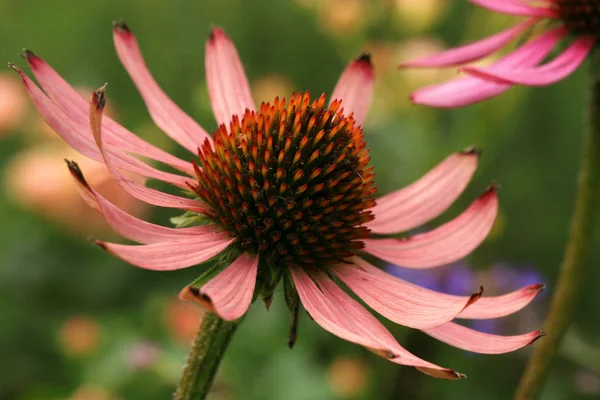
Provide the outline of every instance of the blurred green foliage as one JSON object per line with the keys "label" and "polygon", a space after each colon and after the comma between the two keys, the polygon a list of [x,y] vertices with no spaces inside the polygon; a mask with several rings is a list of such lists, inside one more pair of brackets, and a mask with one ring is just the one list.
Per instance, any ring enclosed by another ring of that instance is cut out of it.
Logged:
{"label": "blurred green foliage", "polygon": [[[275,75],[289,80],[290,90],[330,91],[347,62],[364,50],[373,51],[378,77],[375,103],[365,128],[381,192],[388,192],[416,179],[445,156],[473,144],[484,149],[480,169],[465,194],[440,221],[456,215],[493,180],[501,183],[501,216],[497,232],[469,258],[472,266],[483,269],[497,260],[535,265],[548,281],[551,292],[567,231],[579,153],[586,93],[584,76],[581,72],[554,86],[540,89],[516,88],[496,99],[460,110],[432,110],[407,104],[411,77],[395,70],[396,57],[403,57],[401,43],[425,35],[451,45],[480,37],[509,23],[460,2],[424,1],[439,13],[416,28],[406,21],[427,17],[421,6],[410,9],[407,1],[221,1],[147,0],[88,2],[61,0],[51,2],[0,0],[0,59],[26,65],[17,55],[23,46],[33,50],[72,83],[92,88],[109,81],[109,101],[121,123],[157,144],[188,157],[148,126],[149,118],[140,97],[116,57],[111,40],[111,20],[123,18],[135,33],[154,76],[170,96],[209,131],[215,128],[208,100],[203,68],[204,41],[212,23],[223,27],[236,43],[251,82]],[[0,155],[2,193],[0,204],[0,399],[169,399],[184,359],[187,343],[177,335],[191,320],[193,332],[197,310],[177,309],[176,293],[199,273],[192,269],[169,273],[148,272],[131,267],[92,246],[78,228],[85,220],[69,225],[61,215],[45,215],[13,191],[10,181],[27,181],[32,176],[7,167],[17,155],[50,139],[38,133],[35,114],[30,109],[25,120],[3,133]],[[286,347],[289,319],[280,292],[270,312],[255,303],[233,341],[211,395],[215,399],[436,399],[509,399],[529,351],[499,356],[477,356],[442,345],[423,335],[385,322],[402,344],[419,356],[469,374],[469,380],[457,382],[439,381],[387,362],[322,330],[304,314],[300,320],[299,340],[292,352]],[[564,348],[554,367],[543,399],[598,398],[600,359],[594,357],[599,331],[600,250],[596,250],[571,333],[592,347],[583,361],[581,346]],[[151,220],[168,224],[169,212],[152,209]],[[59,181],[51,177],[44,182],[51,189]],[[41,204],[59,200],[40,198]]]}

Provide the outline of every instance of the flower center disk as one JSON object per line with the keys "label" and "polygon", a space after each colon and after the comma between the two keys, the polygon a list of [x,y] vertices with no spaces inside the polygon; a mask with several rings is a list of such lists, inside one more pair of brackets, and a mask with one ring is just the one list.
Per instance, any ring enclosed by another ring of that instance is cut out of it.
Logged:
{"label": "flower center disk", "polygon": [[600,36],[600,0],[558,0],[553,4],[564,24],[571,33],[579,35],[585,35]]}
{"label": "flower center disk", "polygon": [[276,98],[273,105],[262,103],[259,112],[247,110],[242,119],[234,115],[228,127],[223,123],[214,134],[214,150],[207,141],[198,152],[202,169],[197,168],[198,184],[193,190],[212,208],[205,214],[232,234],[246,251],[262,254],[267,262],[283,266],[320,267],[345,261],[365,245],[361,241],[369,236],[369,229],[362,225],[374,218],[368,209],[374,206],[374,176],[361,127],[356,125],[352,116],[344,116],[341,101],[333,101],[329,107],[325,107],[325,95],[311,103],[309,93],[291,95],[289,104]]}

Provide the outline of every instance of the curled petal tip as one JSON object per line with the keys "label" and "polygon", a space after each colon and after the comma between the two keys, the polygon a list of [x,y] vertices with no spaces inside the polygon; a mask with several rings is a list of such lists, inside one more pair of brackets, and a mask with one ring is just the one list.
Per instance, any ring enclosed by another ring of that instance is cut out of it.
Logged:
{"label": "curled petal tip", "polygon": [[179,299],[183,301],[190,301],[199,304],[207,310],[212,312],[215,311],[213,304],[209,296],[201,292],[200,289],[188,285],[181,290],[179,294]]}
{"label": "curled petal tip", "polygon": [[547,334],[547,333],[541,330],[539,330],[536,337],[534,337],[528,345],[530,345],[532,344],[541,338],[548,335]]}
{"label": "curled petal tip", "polygon": [[107,83],[104,84],[104,85],[94,91],[92,99],[93,103],[98,110],[103,110],[105,106],[106,101],[105,96],[106,89],[107,87]]}
{"label": "curled petal tip", "polygon": [[470,306],[479,300],[483,294],[484,289],[483,286],[480,286],[479,291],[470,295],[469,299],[465,305],[463,309],[463,310],[468,307]]}
{"label": "curled petal tip", "polygon": [[476,147],[478,146],[472,145],[471,145],[459,152],[462,154],[467,155],[474,155],[478,157],[482,155],[483,149]]}
{"label": "curled petal tip", "polygon": [[455,371],[452,372],[457,376],[458,379],[466,379],[468,375]]}
{"label": "curled petal tip", "polygon": [[107,246],[106,246],[105,242],[104,242],[100,240],[95,239],[94,238],[93,243],[102,249],[106,251],[109,251]]}
{"label": "curled petal tip", "polygon": [[121,19],[122,20],[117,20],[113,21],[113,30],[118,33],[131,33],[131,31],[125,22]]}

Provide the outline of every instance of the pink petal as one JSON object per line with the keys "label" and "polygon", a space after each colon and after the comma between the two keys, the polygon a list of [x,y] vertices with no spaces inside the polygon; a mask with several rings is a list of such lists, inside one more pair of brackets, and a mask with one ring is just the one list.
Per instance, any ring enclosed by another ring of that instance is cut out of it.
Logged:
{"label": "pink petal", "polygon": [[365,246],[364,251],[386,261],[400,266],[412,268],[431,268],[451,263],[468,255],[486,238],[494,223],[498,209],[498,201],[496,192],[494,187],[492,187],[459,216],[451,221],[431,231],[403,239],[364,239]]}
{"label": "pink petal", "polygon": [[377,199],[377,204],[372,210],[376,218],[367,224],[374,234],[390,234],[405,231],[419,226],[439,216],[459,197],[470,181],[477,167],[479,156],[473,148],[449,156],[420,179],[408,186]]}
{"label": "pink petal", "polygon": [[455,347],[465,350],[482,354],[501,354],[514,351],[531,344],[538,339],[546,334],[539,330],[534,331],[524,334],[512,336],[502,336],[480,332],[454,323],[447,323],[447,324],[431,329],[424,330],[422,331],[436,339]]}
{"label": "pink petal", "polygon": [[247,109],[253,111],[255,107],[251,94],[250,87],[236,48],[228,36],[219,28],[213,28],[206,44],[205,61],[206,77],[211,103],[216,120],[218,124],[228,124],[231,120],[232,116],[236,115],[241,118]]}
{"label": "pink petal", "polygon": [[331,270],[355,293],[369,306],[388,319],[402,325],[418,329],[425,329],[439,326],[450,322],[466,308],[477,301],[481,296],[481,292],[468,296],[463,297],[447,295],[417,286],[386,273],[371,265],[357,256],[353,259],[354,265],[341,264]]}
{"label": "pink petal", "polygon": [[97,210],[103,215],[107,222],[117,233],[126,238],[137,242],[146,244],[184,239],[199,238],[204,235],[209,235],[219,231],[219,227],[213,224],[184,228],[175,229],[153,224],[139,219],[123,211],[113,204],[90,187],[76,163],[67,160],[69,169],[79,188],[82,196],[91,207]]}
{"label": "pink petal", "polygon": [[497,81],[503,83],[517,84],[531,86],[543,86],[555,83],[563,79],[572,73],[578,68],[588,55],[595,43],[595,38],[591,37],[581,37],[573,42],[563,53],[552,61],[539,67],[528,68],[524,69],[493,67],[486,68],[474,67],[465,67],[460,70],[471,75],[484,79]]}
{"label": "pink petal", "polygon": [[[493,82],[470,76],[448,81],[438,85],[433,85],[419,89],[411,94],[411,99],[414,103],[443,108],[452,108],[468,105],[491,98],[509,89],[512,84]],[[556,28],[541,35],[525,44],[515,51],[494,63],[493,66],[509,68],[524,68],[536,65],[548,55],[559,40],[568,33],[563,28]]]}
{"label": "pink petal", "polygon": [[[36,84],[15,65],[11,63],[11,67],[19,73],[25,88],[38,111],[51,128],[57,132],[70,146],[82,154],[97,161],[103,162],[102,157],[91,136],[86,135],[84,132],[90,130],[88,125],[83,126],[68,118],[39,88]],[[109,146],[107,152],[113,155],[116,167],[148,177],[161,180],[177,186],[187,188],[187,182],[191,179],[158,170],[126,154],[112,146]]]}
{"label": "pink petal", "polygon": [[186,268],[206,261],[220,253],[235,240],[229,237],[227,233],[215,233],[208,236],[181,240],[140,245],[128,245],[97,241],[96,242],[100,247],[133,265],[149,270],[164,271],[176,270]]}
{"label": "pink petal", "polygon": [[252,255],[245,253],[239,257],[228,267],[212,279],[200,289],[199,295],[208,307],[209,310],[216,312],[219,316],[225,320],[232,321],[241,317],[248,309],[252,302],[257,276],[257,272],[259,259],[258,255]]}
{"label": "pink petal", "polygon": [[483,58],[499,50],[511,41],[524,32],[538,20],[534,18],[531,18],[519,24],[479,41],[444,51],[429,57],[424,58],[401,63],[400,67],[404,68],[409,67],[442,67],[459,65]]}
{"label": "pink petal", "polygon": [[130,179],[121,173],[113,161],[113,154],[105,149],[102,128],[102,119],[105,100],[104,93],[104,87],[95,91],[90,104],[90,125],[96,144],[102,155],[104,162],[114,178],[121,187],[127,192],[138,199],[150,204],[163,207],[184,209],[189,211],[202,212],[206,211],[207,207],[197,200],[184,198],[161,192],[157,190],[146,187]]}
{"label": "pink petal", "polygon": [[354,118],[358,125],[362,125],[367,114],[372,98],[374,82],[374,72],[369,54],[364,54],[351,63],[341,75],[335,87],[331,96],[331,101],[336,100],[342,100],[342,105],[345,115],[349,115],[354,112]]}
{"label": "pink petal", "polygon": [[[54,70],[46,62],[29,51],[25,51],[24,55],[36,78],[50,99],[55,102],[66,116],[80,125],[87,136],[92,137],[88,122],[88,110],[89,102],[85,99]],[[106,133],[108,145],[113,145],[127,151],[164,163],[182,171],[194,174],[193,169],[189,162],[180,159],[152,145],[126,129],[107,116],[103,120],[103,128]]]}
{"label": "pink petal", "polygon": [[143,98],[151,117],[158,127],[181,145],[195,154],[205,140],[213,141],[210,135],[170,99],[158,85],[148,70],[139,48],[137,41],[132,33],[124,23],[116,23],[113,30],[113,37],[116,50],[121,61]]}
{"label": "pink petal", "polygon": [[458,318],[473,319],[486,319],[503,317],[514,313],[520,310],[526,306],[544,289],[544,285],[540,284],[533,284],[513,292],[498,296],[484,297],[480,298],[477,302],[460,313]]}
{"label": "pink petal", "polygon": [[415,356],[401,347],[395,339],[379,321],[357,302],[341,290],[330,278],[320,273],[314,275],[318,287],[302,269],[292,269],[293,278],[301,300],[305,308],[318,324],[335,335],[347,340],[366,346],[380,355],[386,356],[394,363],[416,367],[431,375],[448,379],[458,379],[464,376],[454,371],[434,365]]}
{"label": "pink petal", "polygon": [[509,15],[520,16],[555,18],[557,17],[556,11],[547,7],[535,7],[524,4],[524,2],[520,0],[504,0],[500,1],[496,0],[469,0],[470,2],[487,9],[496,12]]}

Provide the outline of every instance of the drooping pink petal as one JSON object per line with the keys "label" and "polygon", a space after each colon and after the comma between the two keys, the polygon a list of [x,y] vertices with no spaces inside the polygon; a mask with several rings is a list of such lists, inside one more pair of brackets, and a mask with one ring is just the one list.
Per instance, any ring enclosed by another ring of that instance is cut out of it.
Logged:
{"label": "drooping pink petal", "polygon": [[[11,63],[11,68],[18,72],[26,90],[40,114],[52,129],[56,131],[70,146],[82,154],[94,160],[102,162],[102,157],[92,137],[84,133],[89,131],[89,125],[83,126],[68,118],[40,89],[36,84],[15,65]],[[139,174],[143,176],[161,180],[183,188],[187,188],[187,183],[190,179],[182,176],[158,170],[129,155],[124,153],[113,146],[108,146],[107,153],[111,154],[114,159],[115,166],[122,169]]]}
{"label": "drooping pink petal", "polygon": [[372,98],[374,82],[374,71],[369,54],[364,54],[352,62],[341,75],[335,87],[331,96],[331,101],[336,100],[342,100],[345,116],[354,113],[354,118],[358,125],[362,125],[367,114]]}
{"label": "drooping pink petal", "polygon": [[[393,362],[398,364],[416,367],[429,375],[447,379],[460,379],[463,375],[451,370],[434,365],[415,356],[403,348],[383,325],[362,306],[343,291],[325,274],[317,273],[313,275],[318,287],[304,271],[297,269],[292,272],[302,302],[309,313],[321,326],[332,333],[345,339],[364,345],[363,343],[340,336],[344,331],[348,331],[358,336],[360,340],[383,347],[384,352],[377,350],[375,352],[388,358]],[[299,285],[308,291],[313,297],[307,306],[303,297],[300,293]],[[330,329],[333,320],[334,329]],[[366,346],[375,349],[379,347]]]}
{"label": "drooping pink petal", "polygon": [[400,68],[413,67],[440,67],[455,66],[483,58],[499,50],[525,31],[537,21],[534,17],[523,22],[484,39],[469,44],[444,51],[431,56],[415,60],[408,61],[400,64]]}
{"label": "drooping pink petal", "polygon": [[364,239],[365,246],[364,251],[391,263],[404,267],[415,268],[431,268],[447,264],[458,260],[469,254],[486,238],[494,223],[498,209],[498,201],[496,191],[493,186],[460,215],[451,221],[431,231],[403,239],[388,238],[384,239]]}
{"label": "drooping pink petal", "polygon": [[230,123],[232,115],[242,117],[246,109],[255,110],[255,106],[251,94],[250,87],[236,48],[228,36],[219,28],[213,28],[206,44],[205,59],[206,78],[212,107],[218,125]]}
{"label": "drooping pink petal", "polygon": [[544,284],[533,284],[510,293],[497,296],[483,297],[474,304],[461,312],[457,318],[472,319],[487,319],[503,317],[514,313],[520,310],[529,304],[544,288]]}
{"label": "drooping pink petal", "polygon": [[341,280],[369,306],[388,319],[402,325],[418,329],[425,329],[439,326],[449,322],[481,297],[481,291],[470,296],[459,297],[436,292],[407,282],[384,272],[355,256],[352,261],[355,265],[342,264],[331,269]]}
{"label": "drooping pink petal", "polygon": [[[410,98],[414,103],[443,108],[453,108],[473,104],[493,97],[509,89],[513,85],[485,80],[471,76],[465,76],[441,84],[428,86],[411,93]],[[504,57],[491,65],[501,68],[524,68],[536,65],[548,55],[559,40],[567,34],[565,28],[556,28],[545,33],[525,44],[515,51]]]}
{"label": "drooping pink petal", "polygon": [[150,73],[143,58],[136,39],[133,34],[124,23],[116,23],[113,30],[113,37],[116,50],[122,63],[141,94],[151,116],[157,126],[178,143],[195,154],[205,140],[213,141],[211,136],[188,115],[177,106],[164,92],[156,82]]}
{"label": "drooping pink petal", "polygon": [[127,192],[138,199],[150,204],[162,207],[175,208],[198,212],[206,211],[207,207],[199,201],[176,196],[143,186],[122,174],[114,163],[113,160],[114,155],[105,149],[102,131],[102,119],[105,102],[104,87],[95,91],[90,102],[90,125],[97,147],[102,155],[104,162],[114,178],[121,187]]}
{"label": "drooping pink petal", "polygon": [[459,197],[470,181],[477,167],[479,157],[477,152],[472,148],[449,156],[420,179],[408,186],[377,199],[376,205],[372,210],[376,219],[365,225],[374,233],[381,234],[389,234],[401,232],[417,227],[439,216]]}
{"label": "drooping pink petal", "polygon": [[311,278],[301,268],[292,268],[292,274],[297,291],[304,308],[317,323],[326,330],[343,339],[363,346],[379,354],[391,357],[395,355],[390,349],[371,337],[362,335],[358,333],[354,323],[348,320],[339,311],[327,298]]}
{"label": "drooping pink petal", "polygon": [[175,241],[181,239],[201,238],[204,235],[209,235],[220,231],[219,227],[213,224],[175,229],[153,224],[139,219],[125,212],[113,204],[89,186],[77,164],[71,161],[67,161],[70,172],[76,182],[85,201],[93,208],[97,210],[103,215],[107,222],[117,233],[126,238],[137,242],[146,244],[169,241]]}
{"label": "drooping pink petal", "polygon": [[592,37],[586,37],[584,36],[577,39],[559,56],[549,63],[537,67],[520,69],[515,68],[487,67],[489,68],[471,67],[464,67],[461,70],[468,74],[487,80],[494,80],[503,83],[517,84],[531,86],[543,86],[555,83],[563,79],[572,73],[578,68],[588,55],[595,43],[596,39]]}
{"label": "drooping pink petal", "polygon": [[536,7],[525,4],[522,0],[504,0],[500,1],[496,0],[467,0],[472,3],[492,11],[504,14],[516,16],[542,17],[549,18],[556,18],[557,15],[556,11],[548,7]]}
{"label": "drooping pink petal", "polygon": [[[82,132],[92,139],[92,135],[88,123],[88,112],[89,102],[85,99],[52,68],[46,62],[29,51],[25,51],[24,55],[36,78],[48,96],[65,114],[69,118],[82,127]],[[152,145],[126,129],[110,118],[105,116],[103,120],[103,128],[106,132],[107,144],[115,146],[127,151],[164,163],[182,171],[193,174],[193,169],[189,162],[180,159]]]}
{"label": "drooping pink petal", "polygon": [[168,271],[186,268],[206,261],[220,253],[235,240],[229,237],[227,233],[222,232],[196,238],[183,239],[175,241],[154,243],[141,245],[129,245],[112,243],[101,241],[95,241],[100,247],[131,264],[145,269],[159,271]]}
{"label": "drooping pink petal", "polygon": [[533,331],[525,334],[510,336],[502,336],[480,332],[451,322],[444,325],[431,329],[423,330],[423,332],[438,340],[458,348],[465,350],[482,354],[501,354],[514,351],[531,344],[546,334],[539,330]]}
{"label": "drooping pink petal", "polygon": [[252,255],[245,253],[239,257],[229,266],[199,289],[199,296],[202,300],[204,305],[211,311],[215,312],[224,320],[232,321],[241,317],[248,309],[252,301],[257,276],[257,272],[259,259],[258,255]]}

